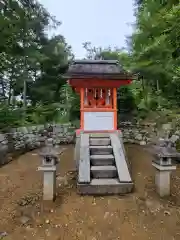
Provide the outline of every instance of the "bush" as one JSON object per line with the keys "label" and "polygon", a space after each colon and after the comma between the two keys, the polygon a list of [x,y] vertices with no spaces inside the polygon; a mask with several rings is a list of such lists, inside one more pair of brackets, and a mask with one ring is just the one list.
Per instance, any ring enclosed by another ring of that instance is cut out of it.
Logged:
{"label": "bush", "polygon": [[23,110],[20,108],[15,109],[10,106],[8,106],[4,103],[3,102],[0,106],[0,129],[3,131],[7,131],[7,129],[14,127],[18,127],[22,125],[25,121],[23,113]]}

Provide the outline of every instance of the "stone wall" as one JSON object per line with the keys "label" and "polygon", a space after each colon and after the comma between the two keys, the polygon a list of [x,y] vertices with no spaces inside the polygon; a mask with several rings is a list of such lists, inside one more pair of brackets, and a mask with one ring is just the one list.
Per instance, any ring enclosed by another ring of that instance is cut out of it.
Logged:
{"label": "stone wall", "polygon": [[126,143],[132,143],[136,144],[145,145],[152,143],[154,143],[161,139],[161,140],[164,139],[168,140],[176,139],[176,143],[180,138],[180,126],[178,122],[169,122],[165,124],[163,124],[159,126],[158,127],[156,123],[149,123],[141,124],[135,123],[137,124],[133,124],[130,122],[124,122],[120,124],[119,128],[122,130],[123,134],[123,141]]}
{"label": "stone wall", "polygon": [[[0,166],[11,161],[12,157],[43,146],[47,138],[53,138],[53,140],[56,145],[61,144],[66,144],[74,142],[75,132],[75,128],[68,124],[62,124],[64,125],[57,124],[51,125],[50,124],[46,125],[30,126],[11,129],[11,131],[7,133],[0,133]],[[161,129],[157,129],[156,123],[137,124],[139,123],[133,124],[130,122],[122,122],[119,127],[123,133],[123,139],[124,143],[131,143],[135,144],[146,145],[156,140],[161,137],[164,137],[171,132],[172,128],[174,128],[175,133],[177,133],[177,129],[171,126],[173,125],[170,123],[162,125]],[[178,130],[178,136],[180,136],[180,130]]]}
{"label": "stone wall", "polygon": [[157,132],[156,124],[152,123],[142,124],[135,123],[137,124],[133,124],[130,122],[124,122],[120,124],[120,129],[122,130],[123,134],[123,139],[124,143],[130,143],[144,145],[151,143],[151,141],[155,141],[154,140],[157,136],[158,135]]}
{"label": "stone wall", "polygon": [[61,125],[55,124],[53,125],[45,125],[31,126],[16,128],[11,129],[8,133],[0,133],[0,165],[6,164],[7,163],[15,156],[26,152],[40,147],[44,145],[46,139],[49,138],[53,138],[54,143],[57,144],[63,144],[72,143],[74,139],[74,128],[69,125],[71,124],[67,124]]}

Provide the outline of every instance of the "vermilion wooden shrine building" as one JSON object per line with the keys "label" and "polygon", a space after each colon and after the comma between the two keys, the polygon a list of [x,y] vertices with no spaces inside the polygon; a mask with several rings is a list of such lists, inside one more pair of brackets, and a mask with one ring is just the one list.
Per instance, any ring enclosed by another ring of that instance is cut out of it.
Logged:
{"label": "vermilion wooden shrine building", "polygon": [[127,161],[125,155],[125,151],[123,145],[122,136],[121,132],[117,130],[117,88],[123,85],[129,84],[132,80],[132,76],[121,69],[117,61],[99,61],[95,60],[93,61],[86,60],[82,61],[74,61],[67,72],[69,83],[80,95],[80,128],[76,133],[75,157],[78,174],[78,181],[77,186],[80,194],[118,194],[132,192],[133,185]]}
{"label": "vermilion wooden shrine building", "polygon": [[85,131],[113,131],[117,129],[117,90],[120,86],[129,84],[132,80],[132,76],[124,72],[119,66],[118,61],[113,61],[97,60],[93,61],[87,60],[82,61],[75,61],[70,67],[68,72],[69,80],[69,84],[80,94],[80,98],[81,104],[80,103],[81,121],[81,129]]}

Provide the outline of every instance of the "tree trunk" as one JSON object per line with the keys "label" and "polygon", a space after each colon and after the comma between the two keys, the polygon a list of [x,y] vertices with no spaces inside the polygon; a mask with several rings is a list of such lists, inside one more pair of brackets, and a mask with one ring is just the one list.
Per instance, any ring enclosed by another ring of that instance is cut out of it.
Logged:
{"label": "tree trunk", "polygon": [[12,82],[10,82],[8,96],[8,106],[10,106],[12,97]]}
{"label": "tree trunk", "polygon": [[157,92],[157,100],[158,108],[160,108],[160,91],[159,93],[160,90],[159,85],[159,81],[157,78],[156,82]]}
{"label": "tree trunk", "polygon": [[144,79],[142,78],[141,80],[141,84],[144,98],[145,102],[146,107],[148,105],[147,100],[147,93]]}
{"label": "tree trunk", "polygon": [[27,106],[26,102],[26,98],[27,86],[27,84],[25,78],[23,81],[23,105],[24,115],[26,115],[26,104]]}

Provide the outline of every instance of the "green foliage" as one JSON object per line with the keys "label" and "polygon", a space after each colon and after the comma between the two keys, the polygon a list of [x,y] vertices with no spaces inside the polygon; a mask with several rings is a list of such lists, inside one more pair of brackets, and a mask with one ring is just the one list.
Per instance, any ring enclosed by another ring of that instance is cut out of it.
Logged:
{"label": "green foliage", "polygon": [[[79,96],[76,95],[63,77],[70,63],[74,57],[70,46],[68,45],[64,36],[59,35],[48,38],[46,31],[49,28],[55,28],[61,24],[50,15],[44,7],[35,0],[16,0],[12,1],[0,0],[0,30],[1,34],[0,51],[0,116],[0,129],[4,129],[8,127],[19,126],[23,124],[42,124],[53,121],[62,123],[72,121],[77,127],[79,124],[80,112],[79,114],[80,105]],[[118,108],[120,115],[122,111],[134,112],[141,117],[145,117],[149,112],[156,111],[164,111],[168,109],[178,109],[180,105],[180,11],[179,0],[165,0],[161,1],[151,0],[135,0],[136,7],[135,11],[136,17],[136,28],[129,40],[129,52],[124,49],[112,48],[92,47],[89,42],[83,43],[87,53],[86,58],[93,59],[118,60],[122,68],[127,71],[139,74],[139,79],[134,81],[132,85],[118,89]]]}
{"label": "green foliage", "polygon": [[[0,83],[2,91],[0,92],[1,102],[5,103],[2,113],[5,113],[6,117],[2,117],[2,125],[16,126],[16,125],[24,123],[29,124],[42,124],[49,121],[53,121],[59,119],[59,115],[62,118],[59,105],[64,104],[64,99],[67,97],[63,95],[63,87],[66,82],[63,76],[68,67],[69,61],[71,61],[73,57],[70,46],[66,42],[65,38],[60,35],[54,36],[49,39],[46,33],[46,29],[58,26],[60,23],[49,14],[38,1],[34,0],[27,1],[23,0],[6,1],[2,0],[0,3],[0,30],[1,34],[0,51],[0,56],[1,60],[0,65]],[[18,114],[22,115],[20,118]]]}
{"label": "green foliage", "polygon": [[37,105],[34,107],[31,106],[27,108],[26,121],[30,123],[37,124],[42,124],[47,122],[51,122],[57,117],[58,113],[58,109],[56,105],[57,104],[51,104],[47,105]]}
{"label": "green foliage", "polygon": [[1,103],[0,108],[0,129],[4,130],[4,131],[12,127],[16,127],[20,126],[23,122],[23,113],[22,109],[16,108],[18,109],[15,109],[6,105],[5,103]]}
{"label": "green foliage", "polygon": [[180,83],[179,85],[180,77],[179,73],[180,55],[180,8],[179,1],[159,1],[141,1],[141,6],[137,12],[137,17],[136,30],[132,36],[131,43],[132,41],[132,57],[133,61],[132,70],[138,72],[143,76],[146,83],[146,87],[152,92],[152,96],[157,97],[158,102],[158,106],[161,105],[164,100],[173,102],[180,105],[179,97]]}

